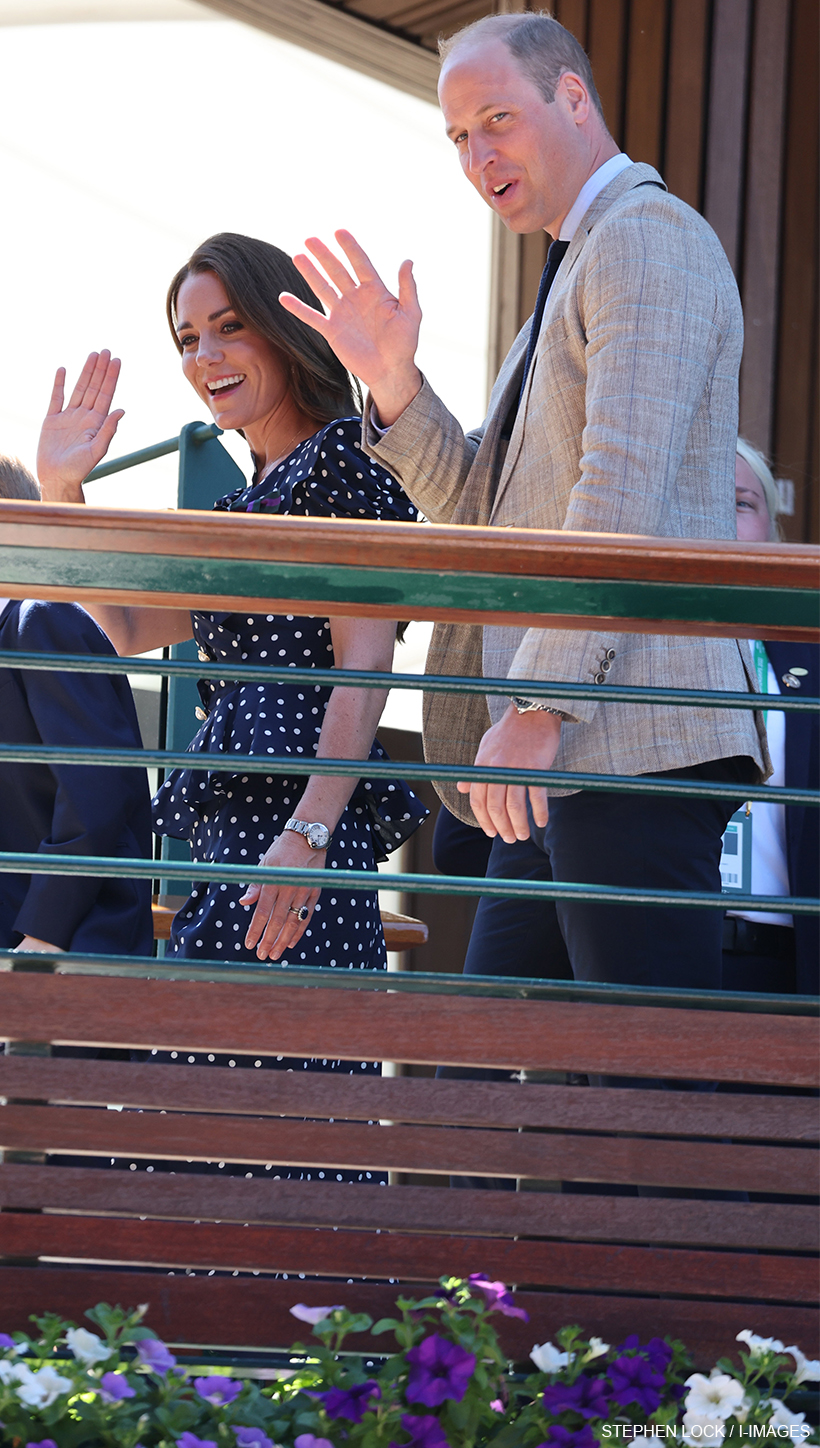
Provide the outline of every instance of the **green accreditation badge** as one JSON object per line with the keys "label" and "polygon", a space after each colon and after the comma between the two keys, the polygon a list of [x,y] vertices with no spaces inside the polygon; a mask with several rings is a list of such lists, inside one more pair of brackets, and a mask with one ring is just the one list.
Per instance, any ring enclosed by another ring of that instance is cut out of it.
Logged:
{"label": "green accreditation badge", "polygon": [[753,817],[748,806],[742,806],[731,818],[722,839],[722,850],[719,864],[722,892],[730,894],[735,893],[751,894],[752,838]]}
{"label": "green accreditation badge", "polygon": [[[752,893],[752,882],[751,878],[753,818],[750,804],[746,804],[732,816],[722,839],[722,850],[720,860],[721,889],[723,893]],[[758,687],[762,694],[768,694],[769,659],[764,646],[760,641],[754,641],[751,646]],[[764,711],[764,728],[766,725],[768,711]]]}

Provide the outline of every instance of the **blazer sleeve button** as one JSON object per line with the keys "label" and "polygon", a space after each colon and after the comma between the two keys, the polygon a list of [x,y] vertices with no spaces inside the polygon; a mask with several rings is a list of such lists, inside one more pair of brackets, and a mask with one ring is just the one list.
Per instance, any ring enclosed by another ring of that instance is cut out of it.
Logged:
{"label": "blazer sleeve button", "polygon": [[601,669],[604,673],[608,673],[611,669],[611,662],[607,659],[603,660],[601,664]]}
{"label": "blazer sleeve button", "polygon": [[613,648],[606,651],[606,659],[610,661],[614,660],[616,656],[616,652]]}
{"label": "blazer sleeve button", "polygon": [[598,672],[594,677],[594,682],[597,684],[603,684],[606,680],[606,675],[602,672]]}

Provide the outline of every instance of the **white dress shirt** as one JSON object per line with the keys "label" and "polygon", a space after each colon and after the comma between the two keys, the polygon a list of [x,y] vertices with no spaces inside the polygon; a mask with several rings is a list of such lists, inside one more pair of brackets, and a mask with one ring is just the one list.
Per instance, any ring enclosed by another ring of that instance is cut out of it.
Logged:
{"label": "white dress shirt", "polygon": [[566,216],[559,233],[559,240],[571,241],[586,211],[601,191],[619,174],[633,164],[628,156],[621,152],[604,163],[592,174],[584,184]]}

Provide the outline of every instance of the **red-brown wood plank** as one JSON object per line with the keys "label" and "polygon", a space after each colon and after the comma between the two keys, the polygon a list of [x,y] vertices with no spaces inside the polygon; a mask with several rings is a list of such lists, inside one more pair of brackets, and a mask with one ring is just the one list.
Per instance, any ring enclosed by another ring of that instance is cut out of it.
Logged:
{"label": "red-brown wood plank", "polygon": [[655,0],[633,0],[630,9],[629,44],[625,120],[625,149],[634,162],[646,162],[657,168],[661,167],[665,89],[665,71],[667,6]]}
{"label": "red-brown wood plank", "polygon": [[690,1296],[733,1298],[743,1296],[765,1300],[814,1303],[816,1285],[803,1257],[582,1244],[424,1236],[412,1234],[200,1223],[182,1223],[5,1212],[0,1213],[0,1256],[56,1258],[123,1265],[299,1273],[341,1276],[358,1275],[423,1282],[449,1274],[465,1277],[478,1269],[507,1282],[583,1291],[684,1292]]}
{"label": "red-brown wood plank", "polygon": [[706,97],[709,0],[672,0],[671,27],[669,50],[663,175],[671,193],[680,197],[696,210],[700,210],[703,174],[703,144],[706,119]]}
{"label": "red-brown wood plank", "polygon": [[704,214],[721,241],[735,274],[739,275],[741,255],[742,194],[745,171],[746,113],[748,86],[748,48],[751,20],[752,0],[714,0],[710,50],[711,55]]}
{"label": "red-brown wood plank", "polygon": [[818,1154],[809,1149],[612,1137],[407,1126],[368,1126],[172,1113],[113,1112],[91,1108],[10,1105],[0,1108],[0,1147],[9,1150],[173,1160],[230,1161],[336,1170],[363,1169],[473,1175],[485,1173],[506,1177],[811,1194],[818,1190]]}
{"label": "red-brown wood plank", "polygon": [[750,544],[721,540],[664,539],[618,534],[573,533],[557,530],[479,528],[465,525],[425,525],[291,518],[278,518],[275,530],[255,515],[217,515],[190,510],[179,513],[117,510],[0,500],[0,543],[16,545],[196,557],[239,558],[357,565],[376,557],[380,567],[529,576],[642,579],[671,582],[815,588],[820,549],[810,545]]}
{"label": "red-brown wood plank", "polygon": [[381,1119],[409,1123],[517,1129],[524,1127],[659,1135],[729,1137],[735,1140],[797,1141],[816,1142],[820,1136],[820,1115],[815,1098],[682,1092],[646,1092],[627,1089],[419,1079],[328,1076],[324,1074],[163,1064],[0,1056],[0,1096],[78,1105],[123,1105],[128,1107],[327,1118],[369,1121]]}
{"label": "red-brown wood plank", "polygon": [[813,413],[817,406],[818,344],[817,302],[820,243],[818,232],[818,127],[805,125],[805,117],[816,110],[818,87],[818,55],[820,51],[820,11],[815,0],[792,0],[792,28],[788,66],[780,270],[780,305],[774,446],[777,471],[793,483],[795,494],[794,514],[781,519],[787,538],[799,542],[812,538],[812,505],[817,506],[817,472],[812,453]]}
{"label": "red-brown wood plank", "polygon": [[444,1182],[441,1187],[351,1185],[315,1180],[308,1182],[202,1174],[136,1171],[7,1163],[0,1166],[0,1207],[206,1220],[326,1227],[340,1227],[504,1237],[516,1236],[652,1244],[816,1252],[820,1246],[820,1220],[814,1206],[593,1195],[473,1190],[449,1191]]}
{"label": "red-brown wood plank", "polygon": [[624,95],[626,79],[624,62],[627,30],[627,0],[590,0],[588,30],[588,51],[606,122],[618,145],[624,147],[623,129]]}
{"label": "red-brown wood plank", "polygon": [[0,972],[0,1038],[101,1045],[351,1059],[560,1070],[606,1074],[806,1086],[820,1084],[817,1022],[810,1018],[555,1002],[413,996],[384,992],[345,992],[261,982],[253,985],[126,979],[31,974]]}
{"label": "red-brown wood plank", "polygon": [[[41,1266],[0,1268],[0,1291],[4,1305],[4,1331],[29,1329],[28,1314],[48,1308],[82,1323],[82,1310],[102,1300],[126,1305],[149,1302],[146,1324],[171,1344],[288,1348],[296,1340],[311,1341],[308,1331],[291,1316],[288,1309],[298,1301],[320,1306],[338,1296],[353,1311],[369,1312],[374,1319],[393,1313],[397,1288],[350,1282],[331,1294],[328,1283],[254,1278],[214,1278]],[[529,1312],[529,1322],[506,1318],[495,1319],[504,1351],[515,1360],[525,1362],[533,1343],[555,1338],[560,1327],[578,1322],[586,1334],[596,1334],[614,1344],[636,1331],[644,1342],[654,1335],[682,1337],[694,1354],[697,1368],[710,1368],[722,1354],[737,1358],[736,1333],[752,1322],[755,1332],[797,1344],[808,1357],[819,1357],[818,1313],[809,1308],[722,1303],[651,1297],[519,1292],[515,1300]],[[354,1341],[360,1351],[389,1352],[393,1341],[363,1334]]]}
{"label": "red-brown wood plank", "polygon": [[772,222],[780,218],[783,175],[783,132],[785,112],[786,72],[790,7],[781,0],[756,0],[749,98],[748,144],[745,208],[745,231],[742,291],[746,336],[740,379],[740,430],[757,446],[768,452],[771,448],[776,365],[777,317],[780,283],[780,225]]}

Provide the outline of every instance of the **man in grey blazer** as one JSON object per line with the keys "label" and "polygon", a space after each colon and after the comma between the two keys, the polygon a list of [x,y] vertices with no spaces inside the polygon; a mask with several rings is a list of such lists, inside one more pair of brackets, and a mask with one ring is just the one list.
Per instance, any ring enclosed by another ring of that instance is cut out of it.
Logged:
{"label": "man in grey blazer", "polygon": [[[367,450],[395,475],[429,519],[445,522],[706,539],[735,537],[734,472],[742,318],[735,280],[717,238],[702,217],[668,193],[658,172],[621,154],[605,125],[587,58],[570,33],[546,15],[521,14],[481,19],[444,45],[439,101],[465,175],[510,230],[527,234],[543,228],[553,239],[534,317],[521,331],[502,367],[481,429],[466,435],[417,369],[414,357],[421,316],[409,261],[400,268],[398,296],[392,296],[350,234],[336,233],[354,275],[317,239],[307,243],[332,284],[305,255],[295,260],[326,308],[325,318],[287,296],[282,304],[325,335],[341,360],[370,387],[363,432]],[[605,702],[607,683],[752,691],[756,686],[748,648],[734,640],[655,636],[611,631],[439,625],[435,632],[427,670],[511,678],[511,699],[432,695],[425,706],[425,748],[431,760],[513,767],[665,776],[736,784],[739,805],[745,784],[765,778],[770,770],[761,717],[744,711],[662,708]],[[543,879],[719,892],[720,838],[736,803],[566,792],[466,783],[444,793],[450,808],[494,837],[489,874],[506,874],[505,850],[531,837],[543,857]],[[576,979],[717,988],[720,984],[721,913],[561,902],[556,915]],[[600,687],[600,701],[528,700],[527,679],[592,683]]]}

